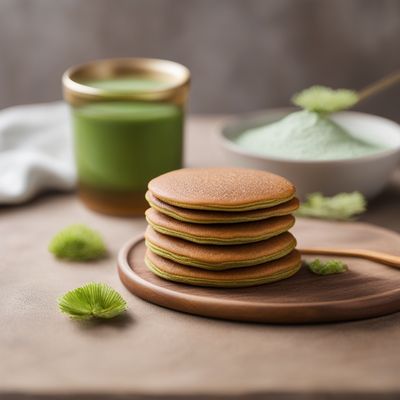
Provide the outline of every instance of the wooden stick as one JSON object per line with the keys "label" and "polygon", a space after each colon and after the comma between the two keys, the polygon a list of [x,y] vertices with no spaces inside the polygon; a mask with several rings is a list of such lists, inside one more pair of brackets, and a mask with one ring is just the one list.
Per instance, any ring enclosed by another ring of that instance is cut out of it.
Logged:
{"label": "wooden stick", "polygon": [[303,254],[311,254],[344,256],[362,258],[370,260],[394,267],[400,268],[400,256],[397,256],[385,253],[374,251],[362,249],[342,248],[328,248],[322,247],[320,248],[303,248],[297,249]]}
{"label": "wooden stick", "polygon": [[374,95],[400,82],[400,69],[379,80],[367,86],[363,89],[358,92],[359,102],[364,100],[369,97]]}

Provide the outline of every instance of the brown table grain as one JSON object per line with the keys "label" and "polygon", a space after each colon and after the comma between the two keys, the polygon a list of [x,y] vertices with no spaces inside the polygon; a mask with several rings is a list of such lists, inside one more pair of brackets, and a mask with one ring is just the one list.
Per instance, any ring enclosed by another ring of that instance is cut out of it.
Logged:
{"label": "brown table grain", "polygon": [[[44,195],[25,206],[0,208],[0,399],[153,399],[157,398],[204,399],[246,398],[265,399],[394,399],[400,397],[400,314],[369,320],[339,324],[288,326],[237,323],[191,316],[154,306],[132,296],[121,284],[116,273],[116,255],[123,242],[145,229],[144,218],[130,219],[114,218],[93,213],[83,207],[73,194],[61,195]],[[129,303],[129,314],[110,323],[78,323],[69,320],[58,312],[55,300],[62,293],[89,281],[107,282],[122,293]],[[73,222],[83,222],[101,231],[109,247],[110,257],[98,263],[71,264],[54,260],[47,250],[49,238],[59,229]],[[188,166],[219,165],[224,163],[216,139],[216,134],[225,117],[196,117],[189,120],[186,144],[186,162]],[[400,231],[400,175],[399,170],[391,185],[370,207],[362,220]]]}

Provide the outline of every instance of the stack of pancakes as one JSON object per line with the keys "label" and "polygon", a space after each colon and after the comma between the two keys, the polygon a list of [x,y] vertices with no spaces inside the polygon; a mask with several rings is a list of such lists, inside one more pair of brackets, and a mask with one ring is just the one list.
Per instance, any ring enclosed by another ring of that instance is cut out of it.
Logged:
{"label": "stack of pancakes", "polygon": [[188,168],[169,172],[150,181],[146,198],[151,207],[145,213],[149,225],[145,235],[147,250],[145,258],[146,265],[155,274],[167,280],[202,286],[237,287],[257,285],[280,280],[291,276],[298,271],[301,265],[300,254],[295,250],[296,240],[288,231],[294,224],[295,220],[291,213],[298,208],[299,202],[294,196],[296,190],[290,182],[279,176],[263,171],[235,168],[215,168],[193,169]]}

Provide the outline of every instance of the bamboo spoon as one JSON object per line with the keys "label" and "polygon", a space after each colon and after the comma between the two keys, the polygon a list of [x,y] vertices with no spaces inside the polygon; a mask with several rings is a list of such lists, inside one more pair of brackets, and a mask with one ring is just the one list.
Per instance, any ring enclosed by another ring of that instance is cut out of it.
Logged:
{"label": "bamboo spoon", "polygon": [[362,249],[344,248],[315,247],[317,248],[309,247],[311,248],[303,248],[297,249],[303,254],[334,255],[352,257],[356,257],[378,262],[396,268],[400,268],[400,256],[397,256],[381,252],[374,251]]}

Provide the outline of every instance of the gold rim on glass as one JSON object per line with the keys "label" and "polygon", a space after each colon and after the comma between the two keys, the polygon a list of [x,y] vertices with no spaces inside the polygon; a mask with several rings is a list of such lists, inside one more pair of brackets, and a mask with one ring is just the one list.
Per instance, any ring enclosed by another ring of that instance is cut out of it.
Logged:
{"label": "gold rim on glass", "polygon": [[[106,100],[113,101],[166,101],[184,105],[187,97],[190,80],[190,72],[186,67],[178,63],[166,60],[146,58],[118,58],[116,59],[105,59],[92,61],[84,64],[71,67],[64,73],[62,78],[64,97],[66,101],[73,105],[79,105],[91,101],[102,101]],[[129,92],[123,91],[95,88],[83,83],[88,80],[105,79],[128,76],[133,75],[141,76],[149,78],[156,78],[167,84],[161,89],[153,89]]]}

